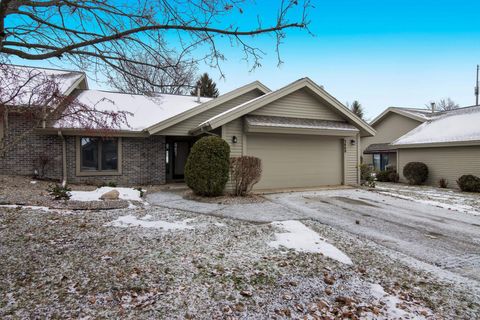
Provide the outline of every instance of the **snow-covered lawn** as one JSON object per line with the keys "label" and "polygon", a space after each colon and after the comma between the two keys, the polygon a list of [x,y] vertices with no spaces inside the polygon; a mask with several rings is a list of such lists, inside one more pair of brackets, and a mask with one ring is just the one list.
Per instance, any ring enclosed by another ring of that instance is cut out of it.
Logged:
{"label": "snow-covered lawn", "polygon": [[[437,281],[431,275],[388,258],[378,246],[365,239],[351,236],[312,220],[288,221],[261,224],[190,213],[184,211],[150,206],[131,209],[92,211],[88,214],[66,215],[29,208],[21,210],[5,207],[0,209],[0,318],[113,318],[119,315],[123,318],[188,319],[328,318],[395,319],[433,319],[437,317],[449,318],[459,312],[461,318],[472,318],[478,305],[471,293]],[[291,248],[296,250],[279,250],[276,245]]]}
{"label": "snow-covered lawn", "polygon": [[420,203],[427,204],[455,211],[467,213],[475,215],[480,215],[480,194],[462,192],[458,190],[437,188],[428,186],[413,186],[397,183],[377,183],[376,191],[382,194],[391,196],[407,200],[415,201]]}
{"label": "snow-covered lawn", "polygon": [[351,259],[344,253],[333,245],[327,242],[322,238],[316,232],[309,228],[299,221],[293,220],[286,221],[274,222],[272,224],[288,232],[275,234],[276,240],[269,243],[270,246],[277,248],[284,247],[296,250],[302,252],[319,253],[325,256],[346,264],[352,264]]}
{"label": "snow-covered lawn", "polygon": [[106,226],[119,227],[138,227],[159,229],[168,230],[176,230],[193,229],[193,226],[187,224],[195,219],[185,219],[181,221],[174,221],[172,222],[160,220],[153,220],[152,215],[148,214],[140,218],[138,218],[130,213],[129,215],[121,216],[115,220],[104,225]]}
{"label": "snow-covered lawn", "polygon": [[92,191],[70,191],[71,196],[70,200],[81,201],[100,201],[100,197],[104,194],[111,191],[115,190],[119,192],[119,199],[130,201],[136,201],[143,202],[140,191],[132,188],[116,187],[102,187]]}

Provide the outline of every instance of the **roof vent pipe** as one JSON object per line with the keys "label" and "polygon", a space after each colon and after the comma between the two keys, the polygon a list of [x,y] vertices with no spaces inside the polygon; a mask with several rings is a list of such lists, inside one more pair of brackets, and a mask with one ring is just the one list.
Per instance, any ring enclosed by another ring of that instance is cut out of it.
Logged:
{"label": "roof vent pipe", "polygon": [[198,85],[197,90],[197,102],[200,102],[200,88]]}
{"label": "roof vent pipe", "polygon": [[431,102],[431,111],[433,115],[435,112],[435,102]]}

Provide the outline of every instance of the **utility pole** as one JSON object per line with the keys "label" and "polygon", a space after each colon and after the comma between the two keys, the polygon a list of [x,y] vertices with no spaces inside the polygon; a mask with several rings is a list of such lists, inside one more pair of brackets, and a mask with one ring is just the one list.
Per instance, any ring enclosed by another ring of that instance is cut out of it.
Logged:
{"label": "utility pole", "polygon": [[479,79],[480,65],[477,65],[476,80],[475,94],[476,98],[476,106],[480,105],[479,104],[479,96],[480,92],[479,83]]}

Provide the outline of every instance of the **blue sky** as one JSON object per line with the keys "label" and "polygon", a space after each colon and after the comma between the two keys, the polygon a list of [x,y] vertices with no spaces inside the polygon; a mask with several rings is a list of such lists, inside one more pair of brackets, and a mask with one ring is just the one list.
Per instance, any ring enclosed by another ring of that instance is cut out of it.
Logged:
{"label": "blue sky", "polygon": [[[372,118],[388,106],[405,106],[422,107],[430,101],[450,97],[463,106],[474,104],[473,90],[476,64],[480,64],[480,0],[313,0],[315,8],[310,11],[310,29],[314,37],[303,31],[295,30],[289,33],[281,48],[283,64],[277,67],[273,38],[267,36],[255,38],[252,42],[268,52],[261,67],[252,72],[242,60],[242,52],[224,43],[223,51],[228,59],[221,65],[227,77],[219,80],[219,72],[202,65],[199,72],[208,71],[216,81],[221,93],[258,79],[274,90],[307,75],[343,102],[359,100],[365,108],[367,118]],[[258,13],[266,23],[273,20],[279,1],[259,0],[243,7],[246,13],[242,15],[236,13],[234,19],[247,28],[252,22],[251,18]],[[91,88],[105,88],[105,84],[96,84],[90,81]]]}
{"label": "blue sky", "polygon": [[278,67],[272,50],[264,60],[263,67],[250,74],[246,65],[238,63],[240,57],[232,51],[225,66],[226,80],[218,82],[222,92],[234,88],[237,84],[257,79],[272,88],[277,88],[304,76],[310,77],[343,102],[358,99],[366,109],[367,117],[373,117],[389,106],[405,106],[422,107],[431,100],[450,97],[462,105],[472,105],[474,101],[473,91],[476,64],[480,64],[480,1],[456,0],[404,0],[400,1],[382,0],[337,0],[319,1],[315,3],[316,8],[310,12],[312,37],[304,32],[291,32],[281,49],[284,64]]}

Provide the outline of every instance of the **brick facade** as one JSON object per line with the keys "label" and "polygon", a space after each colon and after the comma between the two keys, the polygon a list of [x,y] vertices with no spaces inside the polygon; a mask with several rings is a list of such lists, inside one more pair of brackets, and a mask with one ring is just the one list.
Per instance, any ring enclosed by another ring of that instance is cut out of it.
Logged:
{"label": "brick facade", "polygon": [[140,138],[122,137],[122,175],[116,176],[76,176],[76,137],[71,136],[66,138],[67,146],[67,173],[69,183],[101,184],[102,183],[114,182],[120,185],[134,185],[165,184],[165,136],[151,136],[147,138]]}
{"label": "brick facade", "polygon": [[[165,171],[165,136],[153,136],[145,138],[122,137],[122,175],[116,176],[88,176],[76,177],[76,137],[65,136],[67,147],[67,177],[69,183],[84,183],[98,185],[102,183],[114,182],[119,185],[133,185],[162,184],[166,182]],[[33,176],[35,170],[39,170],[39,158],[44,155],[48,155],[49,161],[45,169],[44,177],[60,181],[62,177],[62,139],[56,135],[45,135],[33,132],[16,144],[4,157],[0,157],[0,174]],[[9,123],[6,139],[11,139],[18,136],[27,130],[31,129],[31,121],[24,115],[18,115],[10,114]]]}
{"label": "brick facade", "polygon": [[[0,156],[0,174],[15,175],[24,175],[33,176],[35,170],[40,170],[39,159],[42,156],[47,156],[49,161],[45,168],[44,177],[47,178],[60,180],[62,176],[62,146],[60,137],[53,135],[43,135],[33,132],[31,132],[23,139],[14,145],[12,149],[8,150],[4,157]],[[9,114],[8,131],[5,136],[7,142],[15,138],[32,129],[32,121],[26,114]]]}

